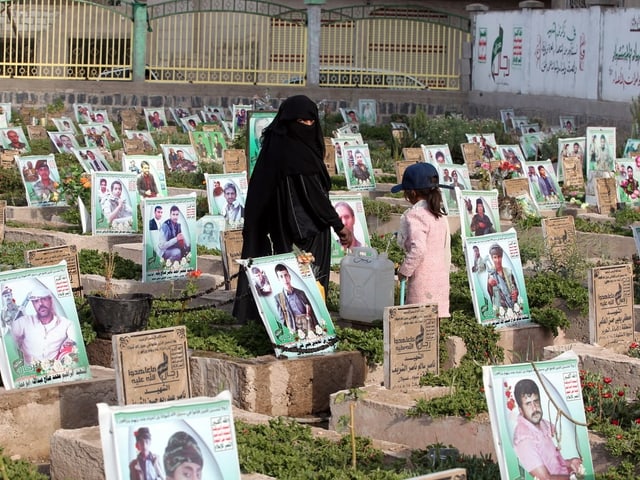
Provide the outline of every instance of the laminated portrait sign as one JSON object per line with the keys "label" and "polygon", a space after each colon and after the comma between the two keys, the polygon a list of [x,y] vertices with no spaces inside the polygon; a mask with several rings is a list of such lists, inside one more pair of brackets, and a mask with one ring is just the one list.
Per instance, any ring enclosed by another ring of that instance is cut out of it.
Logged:
{"label": "laminated portrait sign", "polygon": [[279,255],[242,260],[253,296],[270,339],[274,347],[276,356],[293,357],[316,354],[330,353],[334,350],[337,339],[334,325],[315,279],[312,263],[307,262],[307,257],[291,253]]}
{"label": "laminated portrait sign", "polygon": [[193,146],[189,144],[160,144],[168,169],[173,172],[194,172],[198,170],[198,157]]}
{"label": "laminated portrait sign", "polygon": [[211,250],[221,250],[221,233],[225,230],[226,224],[225,218],[220,215],[205,215],[197,220],[197,245],[204,247]]}
{"label": "laminated portrait sign", "polygon": [[245,205],[248,188],[248,184],[246,172],[223,174],[205,174],[205,180],[210,215],[221,215],[226,219],[226,230],[241,229],[244,224]]}
{"label": "laminated portrait sign", "polygon": [[324,159],[324,163],[330,176],[333,176],[337,174],[336,164],[335,157],[335,147],[331,138],[327,137],[324,137],[325,152]]}
{"label": "laminated portrait sign", "polygon": [[13,126],[15,127],[0,128],[0,139],[2,143],[2,147],[6,150],[11,150],[21,154],[27,154],[31,152],[31,148],[23,129],[21,126]]}
{"label": "laminated portrait sign", "polygon": [[628,138],[626,141],[625,146],[623,152],[623,158],[629,158],[634,159],[640,155],[640,139],[636,139]]}
{"label": "laminated portrait sign", "polygon": [[565,181],[565,187],[566,184],[564,159],[570,157],[578,157],[579,161],[579,172],[582,179],[582,184],[584,184],[583,165],[584,165],[585,137],[567,137],[558,139],[558,158],[556,175],[559,181]]}
{"label": "laminated portrait sign", "polygon": [[139,201],[143,198],[150,199],[168,196],[168,189],[166,175],[162,155],[137,155],[123,154],[121,160],[121,167],[123,172],[134,173],[136,176],[136,190]]}
{"label": "laminated portrait sign", "polygon": [[550,160],[543,161],[525,162],[526,174],[529,180],[531,190],[534,199],[540,210],[557,210],[565,201],[564,196],[556,178],[554,169]]}
{"label": "laminated portrait sign", "polygon": [[587,182],[586,189],[586,195],[591,196],[596,196],[596,178],[601,178],[610,172],[614,172],[616,153],[616,127],[587,127],[586,132],[586,139],[585,158]]}
{"label": "laminated portrait sign", "polygon": [[64,261],[56,265],[37,267],[0,272],[0,331],[2,340],[0,344],[0,370],[4,387],[8,389],[32,387],[91,378],[90,368],[66,265]]}
{"label": "laminated portrait sign", "polygon": [[615,176],[617,201],[622,204],[634,207],[640,206],[640,189],[639,185],[640,173],[640,156],[638,160],[624,159],[617,159],[615,165]]}
{"label": "laminated portrait sign", "polygon": [[196,192],[190,194],[143,200],[143,251],[142,274],[144,282],[155,282],[185,278],[188,273],[197,269],[196,218]]}
{"label": "laminated portrait sign", "polygon": [[360,194],[353,194],[343,195],[330,193],[330,200],[333,206],[343,223],[353,234],[353,243],[348,247],[342,246],[336,233],[332,230],[331,264],[338,264],[348,251],[355,247],[365,246],[370,247],[370,240],[362,198]]}
{"label": "laminated portrait sign", "polygon": [[136,183],[136,174],[127,172],[95,172],[91,172],[92,222],[92,231],[94,235],[123,235],[134,234],[138,232],[138,197]]}
{"label": "laminated portrait sign", "polygon": [[275,117],[277,112],[273,111],[255,111],[249,113],[248,121],[247,142],[246,152],[248,152],[248,165],[249,179],[251,176],[262,145],[262,133],[265,128],[270,125]]}
{"label": "laminated portrait sign", "polygon": [[354,191],[375,190],[375,178],[368,145],[364,144],[362,145],[350,145],[342,147],[342,170],[345,175],[347,183],[347,189]]}
{"label": "laminated portrait sign", "polygon": [[[156,145],[153,137],[150,132],[145,130],[125,129],[124,131],[124,135],[126,139],[133,140],[137,140],[139,147],[143,150],[138,154],[147,154],[152,153],[152,151],[156,149]],[[134,152],[129,152],[127,148],[127,153],[134,154]]]}
{"label": "laminated portrait sign", "polygon": [[231,138],[235,138],[241,131],[247,127],[248,116],[249,112],[253,109],[252,105],[234,104],[231,109],[232,113],[231,130]]}
{"label": "laminated portrait sign", "polygon": [[402,178],[405,170],[411,165],[415,164],[417,162],[410,160],[400,160],[395,162],[396,181],[398,184],[402,183]]}
{"label": "laminated portrait sign", "polygon": [[[524,176],[525,157],[519,144],[512,144],[508,145],[496,145],[503,162],[509,162],[508,166],[515,175],[520,176]],[[506,168],[501,165],[502,170]]]}
{"label": "laminated portrait sign", "polygon": [[591,269],[588,281],[589,291],[589,324],[590,342],[603,347],[619,346],[625,348],[634,340],[635,331],[634,322],[633,293],[634,289],[633,280],[633,269],[631,264],[622,264],[603,267],[596,267]]}
{"label": "laminated portrait sign", "polygon": [[[458,190],[450,191],[457,195],[457,205],[460,217],[461,231],[462,239],[473,237],[479,237],[501,231],[501,224],[498,207],[498,190]],[[448,190],[445,195],[449,194]]]}
{"label": "laminated portrait sign", "polygon": [[67,204],[65,199],[60,190],[60,184],[61,178],[56,163],[54,154],[43,156],[16,156],[15,159],[21,174],[22,179],[25,186],[27,202],[29,206],[63,206]]}
{"label": "laminated portrait sign", "polygon": [[376,100],[372,99],[359,99],[358,102],[359,109],[358,113],[361,124],[366,125],[376,125],[377,121],[377,104]]}
{"label": "laminated portrait sign", "polygon": [[162,129],[168,125],[166,115],[164,108],[157,109],[149,108],[145,108],[143,109],[147,130],[151,132]]}
{"label": "laminated portrait sign", "polygon": [[29,250],[25,252],[25,261],[30,267],[41,266],[50,266],[59,264],[63,259],[66,263],[67,271],[71,284],[72,290],[77,297],[82,295],[82,288],[80,276],[79,261],[76,245],[65,245]]}
{"label": "laminated portrait sign", "polygon": [[481,150],[482,160],[484,162],[488,162],[501,160],[500,152],[498,149],[494,133],[466,133],[467,142],[478,144]]}
{"label": "laminated portrait sign", "polygon": [[435,165],[438,164],[452,164],[453,160],[450,152],[449,147],[446,143],[442,145],[421,145],[422,153],[425,162]]}
{"label": "laminated portrait sign", "polygon": [[504,232],[468,238],[464,242],[464,248],[469,284],[471,289],[474,311],[479,323],[499,327],[516,326],[531,323],[530,312],[517,236],[514,228]]}
{"label": "laminated portrait sign", "polygon": [[190,398],[192,393],[190,377],[186,327],[178,326],[176,327],[151,330],[116,335],[112,337],[118,401],[119,405],[154,403]]}
{"label": "laminated portrait sign", "polygon": [[361,133],[342,133],[335,131],[332,140],[334,147],[334,157],[336,172],[337,174],[341,174],[344,172],[342,159],[343,157],[343,148],[352,145],[363,145],[364,143]]}
{"label": "laminated portrait sign", "polygon": [[591,479],[595,478],[585,414],[577,356],[572,352],[567,352],[549,361],[496,366],[483,366],[483,382],[490,415],[492,435],[500,471],[500,478],[506,480],[532,480],[538,477],[542,465],[555,478],[578,478]]}
{"label": "laminated portrait sign", "polygon": [[[154,478],[190,479],[225,480],[241,480],[235,425],[233,420],[232,399],[230,391],[224,391],[215,397],[202,397],[151,404],[120,406],[110,406],[105,403],[97,403],[106,480],[129,480],[133,472],[142,472],[144,468],[153,469]],[[147,443],[152,460],[144,459],[141,452],[143,443]]]}
{"label": "laminated portrait sign", "polygon": [[111,171],[112,169],[104,154],[102,149],[94,147],[82,148],[74,149],[73,153],[76,157],[83,168],[86,172],[97,171]]}
{"label": "laminated portrait sign", "polygon": [[515,113],[513,109],[503,109],[499,111],[504,130],[507,133],[515,132],[515,125],[514,121]]}
{"label": "laminated portrait sign", "polygon": [[456,188],[463,190],[471,190],[471,182],[467,166],[453,163],[436,163],[435,166],[438,172],[439,182],[442,185],[453,187],[449,189],[441,188],[441,195],[448,215],[459,215],[460,213],[457,201],[456,192]]}

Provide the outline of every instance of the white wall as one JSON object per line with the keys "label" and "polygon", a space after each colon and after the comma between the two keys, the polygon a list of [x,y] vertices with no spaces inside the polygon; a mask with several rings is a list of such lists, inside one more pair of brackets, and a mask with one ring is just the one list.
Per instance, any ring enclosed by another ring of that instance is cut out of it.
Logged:
{"label": "white wall", "polygon": [[[586,9],[556,10],[532,10],[479,13],[475,19],[475,33],[472,66],[472,88],[477,91],[556,96],[611,101],[631,101],[632,97],[640,95],[640,9],[603,9],[599,6]],[[501,27],[503,31],[502,52],[492,61],[492,51]]]}

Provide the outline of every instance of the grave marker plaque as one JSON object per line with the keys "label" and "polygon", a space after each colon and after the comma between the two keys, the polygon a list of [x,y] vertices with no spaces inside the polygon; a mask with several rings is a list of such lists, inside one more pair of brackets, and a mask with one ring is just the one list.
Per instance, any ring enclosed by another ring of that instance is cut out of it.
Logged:
{"label": "grave marker plaque", "polygon": [[562,216],[564,217],[542,218],[542,226],[545,248],[553,262],[567,263],[576,252],[576,233],[574,220],[573,216]]}
{"label": "grave marker plaque", "polygon": [[242,230],[228,230],[223,232],[222,233],[222,252],[223,268],[224,272],[226,289],[235,289],[237,285],[237,275],[240,270],[240,265],[235,260],[241,258],[241,254],[243,241],[242,234]]}
{"label": "grave marker plaque", "polygon": [[384,313],[384,386],[389,389],[411,389],[419,386],[420,378],[427,372],[438,374],[439,368],[439,324],[437,310],[437,305],[414,304],[402,306],[386,307]]}
{"label": "grave marker plaque", "polygon": [[420,162],[424,162],[422,148],[408,148],[406,147],[402,149],[403,157],[405,161],[409,161],[413,163]]}
{"label": "grave marker plaque", "polygon": [[0,153],[0,166],[3,168],[12,168],[15,164],[15,158],[14,160],[15,155],[19,155],[19,152],[12,150],[6,150]]}
{"label": "grave marker plaque", "polygon": [[633,282],[633,269],[631,264],[616,265],[594,268],[590,270],[589,281],[589,296],[590,306],[589,310],[590,342],[603,347],[614,345],[629,345],[634,339],[633,297],[634,293]]}
{"label": "grave marker plaque", "polygon": [[337,174],[335,158],[335,147],[333,143],[331,138],[324,137],[325,151],[324,162],[328,172],[330,176],[334,176]]}
{"label": "grave marker plaque", "polygon": [[580,190],[584,190],[585,186],[584,177],[582,171],[582,161],[580,156],[570,156],[568,157],[563,157],[562,162],[564,179],[563,186],[565,189],[570,188],[574,188]]}
{"label": "grave marker plaque", "polygon": [[470,172],[474,171],[478,163],[480,164],[484,162],[482,154],[482,149],[478,143],[461,143],[461,148],[464,160]]}
{"label": "grave marker plaque", "polygon": [[522,194],[526,194],[530,196],[530,189],[529,182],[528,178],[524,177],[519,178],[505,179],[503,182],[505,196],[514,198]]}
{"label": "grave marker plaque", "polygon": [[617,196],[616,192],[617,186],[614,178],[596,178],[596,199],[599,213],[607,215],[616,210],[617,206]]}
{"label": "grave marker plaque", "polygon": [[395,163],[395,170],[398,184],[399,183],[401,183],[404,172],[409,166],[416,163],[416,161],[410,160],[400,160]]}
{"label": "grave marker plaque", "polygon": [[116,382],[118,401],[120,405],[156,403],[187,398],[191,398],[191,390],[187,344],[186,326],[179,326],[170,328],[152,330],[116,335],[112,337],[116,375]]}
{"label": "grave marker plaque", "polygon": [[71,286],[75,296],[82,296],[82,289],[80,277],[78,253],[76,245],[64,245],[31,250],[25,251],[25,262],[31,266],[50,266],[57,265],[60,261],[65,260]]}
{"label": "grave marker plaque", "polygon": [[0,242],[4,242],[5,230],[5,224],[6,212],[7,202],[3,200],[0,200]]}
{"label": "grave marker plaque", "polygon": [[47,131],[45,127],[40,125],[27,125],[27,132],[30,140],[41,139],[48,139],[49,137]]}
{"label": "grave marker plaque", "polygon": [[224,173],[239,173],[243,172],[248,171],[247,161],[245,151],[244,149],[227,149],[223,151],[223,155]]}

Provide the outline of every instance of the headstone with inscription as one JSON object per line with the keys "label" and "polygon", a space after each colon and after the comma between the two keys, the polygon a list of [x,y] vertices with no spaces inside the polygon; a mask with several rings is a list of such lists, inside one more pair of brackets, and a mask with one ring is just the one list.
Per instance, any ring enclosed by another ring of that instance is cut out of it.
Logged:
{"label": "headstone with inscription", "polygon": [[395,167],[396,179],[398,183],[401,183],[404,172],[410,165],[417,163],[416,161],[412,160],[401,160],[396,162],[395,163]]}
{"label": "headstone with inscription", "polygon": [[244,149],[226,149],[223,153],[223,157],[224,173],[238,173],[248,171],[247,168],[248,168],[246,155]]}
{"label": "headstone with inscription", "polygon": [[7,202],[3,200],[0,200],[0,242],[4,242],[5,230],[5,224],[6,212]]}
{"label": "headstone with inscription", "polygon": [[396,306],[385,308],[383,321],[384,351],[384,386],[389,389],[409,389],[419,387],[420,378],[427,372],[438,374],[439,370],[439,325],[437,309],[437,305],[413,304],[412,305]]}
{"label": "headstone with inscription", "polygon": [[464,160],[470,172],[473,172],[477,166],[478,166],[484,161],[482,153],[482,149],[478,143],[461,143],[461,148]]}
{"label": "headstone with inscription", "polygon": [[425,160],[423,156],[422,148],[412,148],[406,147],[402,149],[403,157],[405,161],[410,161],[414,163],[419,162],[424,162]]}
{"label": "headstone with inscription", "polygon": [[631,264],[623,264],[592,268],[589,277],[589,297],[590,305],[589,312],[590,342],[603,347],[617,346],[628,346],[634,339],[633,298],[634,294],[633,277],[633,269]]}
{"label": "headstone with inscription", "polygon": [[614,178],[596,178],[596,199],[599,213],[607,215],[616,210],[617,206],[617,186]]}
{"label": "headstone with inscription", "polygon": [[556,263],[564,264],[572,259],[576,253],[576,233],[574,220],[573,216],[563,216],[561,217],[543,218],[542,222],[542,226],[545,248],[551,260]]}
{"label": "headstone with inscription", "polygon": [[337,174],[335,158],[335,147],[330,137],[325,137],[324,139],[325,149],[324,162],[328,172],[331,177]]}
{"label": "headstone with inscription", "polygon": [[49,266],[56,265],[65,259],[72,290],[75,296],[82,296],[82,287],[80,278],[79,261],[76,245],[62,245],[25,251],[25,261],[30,267],[35,266]]}
{"label": "headstone with inscription", "polygon": [[45,127],[40,125],[27,125],[27,132],[30,140],[43,139],[48,139],[49,137],[47,131]]}
{"label": "headstone with inscription", "polygon": [[226,290],[235,289],[237,285],[237,275],[240,270],[240,264],[235,261],[241,258],[242,246],[243,245],[242,230],[229,230],[222,232],[221,246],[224,276],[225,276]]}
{"label": "headstone with inscription", "polygon": [[170,328],[152,330],[116,335],[112,337],[116,375],[116,386],[119,405],[143,404],[190,398],[191,393],[186,327],[178,326]]}
{"label": "headstone with inscription", "polygon": [[582,159],[578,156],[571,156],[567,157],[562,157],[562,162],[564,179],[563,184],[564,189],[569,189],[584,190],[585,184],[582,168]]}

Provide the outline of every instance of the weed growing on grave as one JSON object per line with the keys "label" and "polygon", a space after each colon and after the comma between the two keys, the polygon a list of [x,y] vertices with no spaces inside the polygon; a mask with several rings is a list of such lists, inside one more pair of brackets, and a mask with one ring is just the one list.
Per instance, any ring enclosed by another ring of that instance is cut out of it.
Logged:
{"label": "weed growing on grave", "polygon": [[49,477],[38,472],[36,466],[24,460],[14,460],[7,456],[3,455],[3,450],[0,446],[0,479],[40,480],[47,480]]}

